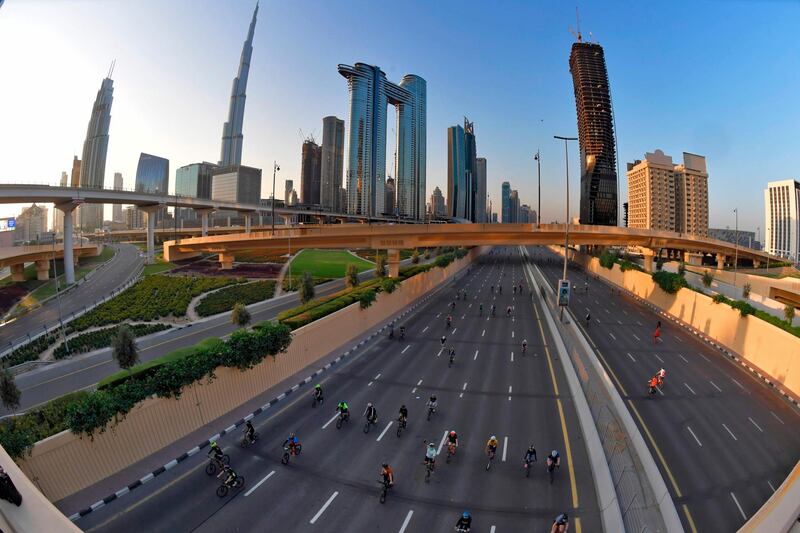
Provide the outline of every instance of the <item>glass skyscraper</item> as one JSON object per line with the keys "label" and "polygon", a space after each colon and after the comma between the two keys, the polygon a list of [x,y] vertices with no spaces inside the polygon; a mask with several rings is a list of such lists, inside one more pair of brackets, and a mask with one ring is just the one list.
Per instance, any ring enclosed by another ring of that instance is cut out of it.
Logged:
{"label": "glass skyscraper", "polygon": [[212,171],[218,167],[211,163],[205,162],[186,165],[177,169],[176,174],[176,178],[175,193],[180,196],[193,197],[207,199],[211,198]]}
{"label": "glass skyscraper", "polygon": [[[110,113],[113,101],[113,81],[109,76],[103,80],[94,102],[84,144],[80,166],[80,187],[97,188],[103,188],[111,117]],[[103,204],[81,205],[79,209],[79,224],[83,230],[91,232],[102,227],[103,217]]]}
{"label": "glass skyscraper", "polygon": [[466,164],[465,162],[466,154],[464,129],[459,125],[448,128],[448,161],[447,204],[447,215],[455,218],[468,219],[467,202]]}
{"label": "glass skyscraper", "polygon": [[138,164],[135,182],[135,190],[139,192],[163,194],[168,194],[169,160],[161,157],[141,152]]}
{"label": "glass skyscraper", "polygon": [[506,181],[502,183],[501,188],[501,223],[507,223],[511,222],[511,216],[510,195],[511,191],[510,187],[510,183]]}
{"label": "glass skyscraper", "polygon": [[411,94],[411,103],[398,105],[397,114],[397,165],[395,169],[396,183],[397,212],[400,216],[418,220],[425,218],[426,184],[426,81],[417,75],[405,75],[399,85]]}
{"label": "glass skyscraper", "polygon": [[340,205],[340,190],[342,186],[344,162],[344,121],[334,116],[323,117],[323,125],[321,171],[320,202],[323,208],[336,212],[342,212],[346,209]]}

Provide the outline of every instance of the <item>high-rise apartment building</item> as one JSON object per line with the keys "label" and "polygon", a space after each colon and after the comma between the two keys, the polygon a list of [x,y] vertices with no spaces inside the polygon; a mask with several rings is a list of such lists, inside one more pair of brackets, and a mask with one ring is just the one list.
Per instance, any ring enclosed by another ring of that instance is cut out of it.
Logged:
{"label": "high-rise apartment building", "polygon": [[482,223],[488,221],[487,214],[487,207],[486,203],[487,199],[487,159],[480,157],[476,159],[476,186],[477,190],[475,202],[476,204],[476,217],[475,222]]}
{"label": "high-rise apartment building", "polygon": [[446,213],[445,204],[445,200],[441,190],[437,185],[434,189],[432,194],[430,198],[430,210],[432,218],[437,218],[444,217]]}
{"label": "high-rise apartment building", "polygon": [[580,211],[580,224],[617,226],[617,201],[618,194],[614,130],[608,76],[603,49],[599,44],[581,41],[580,34],[577,42],[573,43],[569,60],[570,71],[572,75],[576,105],[581,159]]}
{"label": "high-rise apartment building", "polygon": [[389,104],[396,106],[398,119],[397,136],[398,163],[395,171],[399,193],[404,194],[407,183],[416,188],[416,192],[424,196],[425,160],[425,84],[423,79],[412,75],[404,77],[405,82],[400,85],[389,82],[379,67],[356,62],[355,66],[339,65],[338,72],[348,80],[350,99],[350,119],[348,125],[348,156],[346,170],[347,192],[348,198],[347,209],[350,214],[378,214],[384,212],[386,152],[386,111]]}
{"label": "high-rise apartment building", "polygon": [[426,81],[421,77],[408,74],[401,79],[400,86],[411,94],[411,102],[399,105],[397,109],[397,146],[398,154],[395,171],[396,183],[396,203],[399,216],[417,220],[423,220],[425,213],[426,186]]}
{"label": "high-rise apartment building", "polygon": [[142,229],[145,225],[145,212],[134,206],[127,206],[124,211],[124,221],[126,228],[130,230],[135,229]]}
{"label": "high-rise apartment building", "polygon": [[301,173],[301,203],[308,205],[320,205],[322,148],[312,139],[306,139],[302,146]]}
{"label": "high-rise apartment building", "polygon": [[467,219],[475,223],[478,219],[477,210],[477,197],[478,193],[477,178],[477,153],[476,140],[474,130],[474,124],[465,117],[464,122],[464,131],[465,139],[464,143],[465,151],[465,173],[466,193],[467,195],[466,204]]}
{"label": "high-rise apartment building", "polygon": [[501,219],[502,223],[511,223],[510,200],[510,194],[511,192],[510,183],[506,181],[501,184]]}
{"label": "high-rise apartment building", "polygon": [[292,205],[291,199],[294,188],[293,184],[293,180],[285,179],[284,196],[284,205],[287,206]]}
{"label": "high-rise apartment building", "polygon": [[224,123],[220,158],[219,165],[227,167],[241,165],[243,138],[243,123],[246,95],[246,90],[252,53],[253,49],[252,45],[258,9],[258,2],[255,8],[246,39],[243,45],[237,76],[233,80],[229,107],[228,120]]}
{"label": "high-rise apartment building", "polygon": [[769,182],[764,192],[765,212],[765,239],[764,248],[766,252],[795,261],[800,261],[800,182],[793,179]]}
{"label": "high-rise apartment building", "polygon": [[509,223],[520,223],[520,202],[518,190],[512,189],[509,193]]}
{"label": "high-rise apartment building", "polygon": [[225,167],[218,167],[212,170],[211,198],[217,200],[258,205],[261,198],[261,185],[262,169],[239,165]]}
{"label": "high-rise apartment building", "polygon": [[[118,223],[123,223],[124,221],[123,208],[122,204],[112,204],[112,221]],[[123,177],[121,173],[117,172],[114,175],[114,190],[123,190]]]}
{"label": "high-rise apartment building", "polygon": [[[113,99],[113,81],[108,77],[103,79],[94,102],[85,140],[83,147],[82,159],[79,163],[79,187],[98,188],[103,188],[109,137],[109,132]],[[85,204],[80,206],[79,213],[80,226],[85,231],[91,232],[102,227],[103,217],[103,204]]]}
{"label": "high-rise apartment building", "polygon": [[320,179],[321,183],[320,198],[320,203],[324,209],[336,212],[342,212],[343,210],[340,204],[340,191],[343,181],[344,155],[344,121],[334,116],[323,117],[323,128],[321,160],[321,170]]}
{"label": "high-rise apartment building", "polygon": [[391,215],[395,215],[395,181],[392,177],[388,177],[385,186],[384,213]]}
{"label": "high-rise apartment building", "polygon": [[47,208],[38,205],[34,203],[29,207],[24,208],[16,218],[16,226],[14,230],[14,241],[24,243],[43,240],[47,231]]}
{"label": "high-rise apartment building", "polygon": [[633,228],[663,230],[702,236],[708,236],[708,203],[707,182],[708,176],[704,157],[684,152],[684,163],[676,165],[670,156],[666,155],[659,149],[652,153],[646,153],[644,159],[627,164],[628,196],[626,219],[627,226]]}
{"label": "high-rise apartment building", "polygon": [[448,160],[447,191],[447,215],[455,218],[468,219],[468,213],[466,171],[466,155],[464,130],[462,126],[456,125],[448,128],[447,133]]}

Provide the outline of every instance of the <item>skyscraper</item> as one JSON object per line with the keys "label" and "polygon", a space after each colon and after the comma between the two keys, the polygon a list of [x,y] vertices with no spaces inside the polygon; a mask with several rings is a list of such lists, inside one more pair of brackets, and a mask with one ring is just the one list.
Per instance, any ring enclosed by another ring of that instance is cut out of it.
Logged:
{"label": "skyscraper", "polygon": [[467,204],[467,190],[465,162],[466,154],[464,129],[459,125],[449,127],[447,140],[448,146],[447,216],[464,219],[468,219]]}
{"label": "skyscraper", "polygon": [[[80,187],[97,188],[102,188],[104,184],[105,166],[108,147],[111,114],[110,114],[113,101],[113,82],[110,78],[111,72],[109,72],[109,77],[104,78],[93,105],[85,141],[83,146],[82,159],[80,163]],[[93,231],[102,227],[103,215],[103,204],[86,204],[80,207],[80,225],[84,231]]]}
{"label": "skyscraper", "polygon": [[570,71],[572,75],[576,105],[581,159],[580,216],[580,224],[617,225],[617,182],[615,144],[611,101],[608,78],[603,48],[597,43],[582,42],[579,34],[577,42],[573,43],[569,60]]}
{"label": "skyscraper", "polygon": [[321,180],[321,169],[322,151],[321,147],[314,142],[313,137],[305,140],[302,146],[301,173],[301,203],[309,205],[320,205]]}
{"label": "skyscraper", "polygon": [[241,165],[243,137],[243,123],[246,95],[246,90],[252,53],[253,49],[252,45],[258,9],[258,2],[255,8],[246,39],[243,45],[238,72],[232,83],[228,120],[224,123],[223,130],[221,152],[219,166]]}
{"label": "skyscraper", "polygon": [[293,184],[293,180],[289,180],[285,180],[284,201],[284,205],[287,206],[292,205],[291,197],[292,199],[292,193],[294,189]]}
{"label": "skyscraper", "polygon": [[520,203],[518,190],[512,189],[509,193],[509,202],[508,200],[509,207],[508,211],[509,213],[509,223],[516,223],[520,222]]}
{"label": "skyscraper", "polygon": [[195,163],[183,166],[176,170],[175,191],[176,195],[190,197],[211,199],[212,177],[213,172],[218,166],[208,162],[201,163]]}
{"label": "skyscraper", "polygon": [[348,202],[347,209],[350,214],[378,214],[383,212],[386,158],[386,109],[388,104],[396,105],[398,118],[397,139],[398,161],[395,171],[398,184],[402,183],[403,191],[407,190],[406,183],[413,188],[415,178],[417,193],[424,184],[425,150],[419,143],[424,142],[425,90],[424,79],[409,74],[404,79],[409,89],[388,81],[379,67],[356,62],[355,66],[339,65],[338,72],[348,80],[350,99],[350,118],[348,126],[348,157],[346,172]]}
{"label": "skyscraper", "polygon": [[481,157],[476,159],[476,183],[477,187],[476,202],[476,217],[475,222],[481,223],[488,222],[487,213],[487,207],[486,203],[487,197],[487,159]]}
{"label": "skyscraper", "polygon": [[344,121],[334,116],[323,117],[323,127],[322,146],[320,203],[324,209],[328,209],[335,212],[340,212],[344,210],[340,203],[340,190],[342,186],[344,162]]}
{"label": "skyscraper", "polygon": [[435,218],[441,217],[445,216],[445,203],[444,198],[441,191],[437,185],[434,189],[430,199],[431,215]]}
{"label": "skyscraper", "polygon": [[765,251],[771,254],[787,258],[797,262],[800,258],[800,182],[793,179],[769,182],[764,192],[765,212]]}
{"label": "skyscraper", "polygon": [[398,105],[397,118],[398,154],[395,171],[396,183],[396,202],[398,215],[412,219],[423,220],[425,212],[426,182],[426,80],[415,75],[405,75],[399,85],[411,94],[411,103]]}
{"label": "skyscraper", "polygon": [[80,185],[81,164],[81,160],[78,159],[77,156],[74,156],[73,161],[70,182],[70,187],[79,187]]}
{"label": "skyscraper", "polygon": [[477,197],[478,193],[477,178],[477,150],[474,129],[474,124],[465,117],[464,119],[465,172],[466,194],[466,207],[467,219],[473,222],[477,221]]}
{"label": "skyscraper", "polygon": [[[213,169],[212,173],[211,198],[215,200],[259,205],[261,196],[261,185],[262,169],[239,165],[238,166],[220,167]],[[221,214],[219,218],[224,218]]]}
{"label": "skyscraper", "polygon": [[135,181],[135,190],[138,192],[162,194],[166,195],[168,192],[169,166],[169,160],[161,157],[145,153],[140,153]]}
{"label": "skyscraper", "polygon": [[47,208],[38,205],[34,203],[29,207],[25,207],[16,218],[16,226],[14,232],[14,241],[23,243],[27,242],[43,240],[47,231]]}
{"label": "skyscraper", "polygon": [[392,177],[388,177],[385,186],[384,213],[389,214],[395,214],[395,181]]}
{"label": "skyscraper", "polygon": [[501,189],[501,223],[507,223],[511,222],[510,217],[510,205],[509,200],[511,191],[509,182],[502,182]]}
{"label": "skyscraper", "polygon": [[[122,204],[113,204],[112,209],[112,222],[123,223],[124,219]],[[117,172],[114,175],[114,190],[123,190],[123,178],[121,173]]]}

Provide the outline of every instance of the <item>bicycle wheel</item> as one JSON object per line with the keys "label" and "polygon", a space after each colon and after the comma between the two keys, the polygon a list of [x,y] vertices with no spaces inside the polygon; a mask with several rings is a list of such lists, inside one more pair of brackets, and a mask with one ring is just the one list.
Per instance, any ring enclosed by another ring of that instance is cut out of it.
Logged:
{"label": "bicycle wheel", "polygon": [[285,465],[289,464],[290,456],[288,452],[284,452],[281,462]]}
{"label": "bicycle wheel", "polygon": [[243,476],[239,476],[234,482],[234,487],[236,488],[240,488],[244,486],[245,480]]}
{"label": "bicycle wheel", "polygon": [[400,437],[402,432],[402,424],[398,424],[398,425],[396,433],[397,437]]}
{"label": "bicycle wheel", "polygon": [[213,475],[217,472],[217,468],[214,462],[209,462],[205,468],[205,472],[209,475]]}
{"label": "bicycle wheel", "polygon": [[216,490],[216,493],[218,497],[223,498],[228,494],[228,489],[227,485],[223,484],[224,485],[220,485]]}
{"label": "bicycle wheel", "polygon": [[527,462],[525,467],[526,473],[526,477],[528,477],[530,476],[530,472],[531,468],[530,464],[527,464]]}
{"label": "bicycle wheel", "polygon": [[552,484],[554,479],[554,468],[550,467],[549,469],[548,467],[549,473],[549,483]]}
{"label": "bicycle wheel", "polygon": [[336,425],[337,429],[341,429],[342,425],[342,417],[339,417],[337,420]]}
{"label": "bicycle wheel", "polygon": [[240,446],[243,448],[249,447],[250,441],[246,435],[244,436],[243,436],[240,442]]}
{"label": "bicycle wheel", "polygon": [[426,470],[425,482],[429,482],[432,470],[430,466],[428,466],[427,465]]}
{"label": "bicycle wheel", "polygon": [[370,429],[370,425],[371,425],[369,421],[367,421],[364,426],[363,430],[365,434],[369,433]]}
{"label": "bicycle wheel", "polygon": [[431,418],[431,417],[433,410],[429,408],[427,416],[427,417],[428,422]]}
{"label": "bicycle wheel", "polygon": [[228,454],[223,454],[221,460],[224,465],[228,465],[230,462],[230,458]]}
{"label": "bicycle wheel", "polygon": [[384,483],[380,496],[380,503],[385,503],[387,494],[387,489],[385,484]]}

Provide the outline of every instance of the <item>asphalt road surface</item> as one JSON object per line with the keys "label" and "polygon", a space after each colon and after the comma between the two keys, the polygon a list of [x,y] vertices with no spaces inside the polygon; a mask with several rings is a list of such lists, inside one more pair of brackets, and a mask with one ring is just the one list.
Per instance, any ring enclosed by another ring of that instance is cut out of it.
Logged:
{"label": "asphalt road surface", "polygon": [[[205,473],[206,455],[197,454],[132,493],[114,501],[76,522],[85,531],[120,532],[232,531],[351,532],[374,531],[423,532],[450,532],[465,508],[474,516],[472,531],[491,532],[548,531],[554,517],[562,511],[571,514],[571,532],[600,531],[600,520],[588,459],[566,382],[540,317],[543,310],[530,297],[517,249],[500,249],[483,257],[470,271],[441,290],[406,321],[405,341],[379,336],[362,347],[360,353],[336,370],[322,375],[325,405],[312,409],[310,390],[253,420],[261,439],[249,448],[238,447],[239,434],[221,439],[235,470],[246,479],[245,486],[221,499],[214,493],[220,482]],[[458,431],[460,446],[452,462],[446,463],[446,447],[442,447],[430,480],[426,482],[423,461],[426,440],[441,445],[448,430]],[[386,460],[395,470],[396,482],[384,504],[379,503],[379,469]],[[282,444],[289,432],[296,432],[303,445],[302,454],[281,465]],[[551,448],[560,450],[563,462],[551,485],[543,462]],[[529,479],[524,474],[522,459],[528,444],[534,443],[540,456]],[[350,404],[352,419],[338,430],[335,423],[335,404],[342,399]],[[493,433],[500,440],[496,458],[488,472],[484,444]],[[368,402],[375,403],[380,420],[365,434],[363,412]],[[457,300],[451,329],[446,329],[445,320],[457,289],[466,289],[469,300]],[[398,438],[396,416],[401,403],[409,408],[407,429]],[[448,356],[440,354],[442,334],[456,350],[455,364],[448,368]],[[432,393],[438,397],[439,409],[426,421],[425,402]],[[511,291],[512,283],[524,283],[523,296]],[[503,284],[503,294],[493,296],[489,286]],[[522,339],[529,341],[526,355],[521,354]],[[490,304],[497,305],[497,316],[490,317]],[[506,317],[506,306],[514,306],[513,317]],[[131,472],[132,479],[143,473]]]}
{"label": "asphalt road surface", "polygon": [[[601,356],[601,360],[632,414],[649,446],[675,501],[686,531],[734,532],[757,511],[783,481],[800,457],[800,413],[778,394],[715,349],[673,323],[662,319],[661,342],[654,343],[653,336],[659,316],[633,298],[610,292],[609,285],[585,276],[583,271],[570,270],[569,276],[577,288],[571,296],[570,307],[579,324]],[[539,247],[530,247],[529,253],[553,286],[563,274],[563,258]],[[664,386],[653,398],[647,394],[647,380],[662,367],[667,371]],[[585,317],[588,312],[591,320],[587,328]]]}

